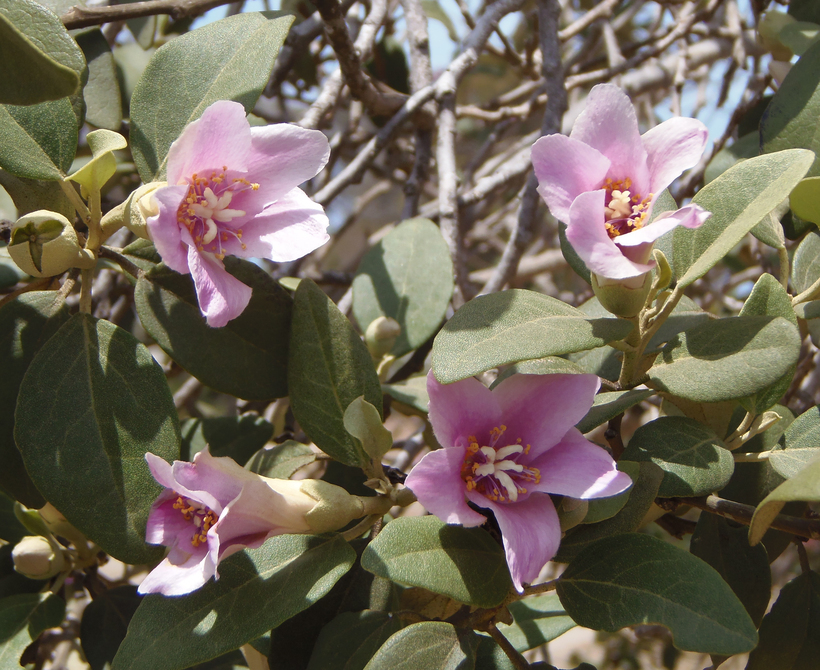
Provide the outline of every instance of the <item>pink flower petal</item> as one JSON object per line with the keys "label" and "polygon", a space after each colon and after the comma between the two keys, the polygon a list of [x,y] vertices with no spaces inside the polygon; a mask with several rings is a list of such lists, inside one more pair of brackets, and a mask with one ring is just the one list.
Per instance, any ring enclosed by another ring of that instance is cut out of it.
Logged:
{"label": "pink flower petal", "polygon": [[579,499],[587,499],[612,496],[626,490],[633,483],[629,476],[617,470],[614,460],[604,449],[590,442],[576,429],[572,428],[560,441],[557,445],[529,464],[540,470],[541,479],[539,483],[530,485],[529,490],[564,495]]}
{"label": "pink flower petal", "polygon": [[537,375],[516,374],[505,379],[491,391],[499,404],[504,424],[508,427],[503,440],[513,444],[519,437],[524,444],[531,444],[529,455],[532,460],[555,445],[565,433],[586,415],[600,386],[600,379],[594,374],[571,374]]}
{"label": "pink flower petal", "polygon": [[158,566],[154,568],[138,587],[139,594],[161,593],[166,596],[173,596],[184,595],[202,587],[214,575],[215,567],[211,562],[198,555],[193,555],[189,560],[182,564],[176,565],[170,562],[169,558],[164,559]]}
{"label": "pink flower petal", "polygon": [[[322,206],[317,204],[298,188],[294,188],[243,226],[243,233],[241,242],[232,238],[225,242],[225,248],[230,255],[266,258],[276,262],[288,262],[304,256],[326,243],[330,239],[327,230],[329,222]],[[241,244],[245,245],[245,249],[241,249]]]}
{"label": "pink flower petal", "polygon": [[200,118],[187,125],[180,136],[170,147],[167,159],[167,179],[169,184],[175,185],[183,181],[187,184],[187,180],[195,173],[221,169],[224,166],[242,172],[246,171],[252,155],[250,129],[244,108],[240,103],[223,100],[214,103],[205,110]]}
{"label": "pink flower petal", "polygon": [[164,491],[154,503],[148,517],[146,529],[146,542],[150,544],[162,544],[168,546],[175,544],[178,538],[187,532],[190,534],[190,521],[187,521],[179,510],[172,507],[177,498],[179,493],[169,488]]}
{"label": "pink flower petal", "polygon": [[612,162],[607,176],[614,179],[630,178],[633,184],[632,188],[645,195],[650,187],[650,175],[647,163],[647,153],[641,141],[636,113],[628,96],[618,87],[612,84],[601,84],[593,87],[588,96],[585,108],[575,122],[570,137],[593,147]]}
{"label": "pink flower petal", "polygon": [[591,272],[612,279],[621,279],[642,275],[654,267],[650,264],[634,263],[626,257],[609,236],[604,225],[604,191],[591,191],[579,195],[572,204],[570,211],[570,220],[566,231],[567,239]]}
{"label": "pink flower petal", "polygon": [[651,177],[651,192],[657,195],[685,170],[697,164],[703,153],[708,137],[708,131],[705,125],[697,119],[678,117],[668,120],[649,130],[641,138],[647,153],[647,159]]}
{"label": "pink flower petal", "polygon": [[188,186],[168,186],[157,189],[153,194],[159,206],[159,214],[146,220],[149,234],[158,252],[167,266],[176,271],[186,275],[189,271],[187,260],[187,250],[182,238],[180,225],[177,216],[177,211],[188,190]]}
{"label": "pink flower petal", "polygon": [[494,503],[477,494],[485,503],[475,502],[492,510],[501,530],[506,557],[514,586],[519,592],[523,590],[523,583],[532,583],[538,576],[542,568],[557,552],[561,537],[560,523],[554,505],[547,494],[535,494],[522,501],[511,504]]}
{"label": "pink flower petal", "polygon": [[430,370],[427,377],[427,387],[429,399],[429,419],[439,442],[443,447],[466,446],[468,436],[475,436],[485,445],[492,428],[503,424],[499,406],[491,391],[475,378],[469,378],[451,384],[443,385],[438,382]]}
{"label": "pink flower petal", "polygon": [[248,201],[255,204],[246,206],[254,211],[260,211],[266,206],[278,200],[303,183],[311,179],[323,169],[330,157],[330,148],[326,137],[321,131],[305,129],[295,125],[280,123],[250,129],[252,145],[251,154],[247,166],[247,178],[252,182],[260,183],[260,189],[248,194]]}
{"label": "pink flower petal", "polygon": [[188,247],[188,265],[193,276],[200,309],[211,327],[222,327],[242,313],[251,299],[252,289],[228,273],[223,264],[210,254],[198,252],[194,247]]}
{"label": "pink flower petal", "polygon": [[469,527],[481,525],[486,521],[485,517],[471,509],[465,501],[466,484],[461,477],[461,469],[464,459],[465,449],[461,447],[451,447],[429,452],[413,467],[404,484],[413,491],[419,501],[427,510],[447,523],[458,523]]}
{"label": "pink flower petal", "polygon": [[541,137],[532,147],[532,162],[534,171],[539,183],[538,192],[544,199],[552,215],[562,221],[568,222],[570,205],[577,196],[584,192],[599,189],[602,185],[611,165],[610,160],[594,148],[580,141],[558,134]]}
{"label": "pink flower petal", "polygon": [[681,224],[687,228],[699,228],[712,214],[695,204],[690,204],[674,212],[664,213],[649,225],[620,236],[616,240],[616,244],[620,246],[635,246],[646,243],[652,243]]}

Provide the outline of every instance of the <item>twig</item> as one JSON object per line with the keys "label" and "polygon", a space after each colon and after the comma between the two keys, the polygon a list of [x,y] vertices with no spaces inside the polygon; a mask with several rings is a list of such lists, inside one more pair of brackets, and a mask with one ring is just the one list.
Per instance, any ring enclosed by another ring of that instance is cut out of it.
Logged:
{"label": "twig", "polygon": [[387,0],[374,0],[371,4],[371,9],[354,45],[347,28],[342,8],[337,0],[316,0],[315,4],[323,20],[327,37],[336,54],[340,69],[353,96],[362,101],[372,115],[389,116],[396,112],[407,101],[407,96],[392,90],[379,91],[370,78],[363,70],[361,62],[369,57],[375,37],[385,18],[387,11]]}
{"label": "twig", "polygon": [[146,1],[120,5],[100,6],[91,7],[79,5],[72,7],[60,17],[66,29],[73,29],[136,18],[151,16],[159,14],[168,14],[175,21],[184,18],[201,14],[215,7],[228,4],[235,0],[146,0]]}
{"label": "twig", "polygon": [[[750,524],[756,507],[723,499],[714,495],[709,496],[669,499],[681,504],[689,505],[733,520],[746,525]],[[770,525],[771,529],[780,530],[807,539],[820,539],[820,520],[808,520],[782,514],[778,514]]]}
{"label": "twig", "polygon": [[136,279],[140,277],[144,274],[143,270],[129,260],[127,258],[110,247],[102,246],[99,250],[98,254],[100,258],[105,258],[116,262],[123,270]]}
{"label": "twig", "polygon": [[[560,132],[563,115],[568,106],[566,90],[563,85],[564,72],[562,68],[558,35],[558,23],[561,9],[558,0],[538,0],[539,38],[543,59],[542,72],[546,81],[547,105],[541,127],[542,136]],[[525,187],[518,218],[494,275],[482,289],[482,293],[490,293],[498,291],[515,275],[520,259],[531,240],[539,199],[537,191],[538,181],[532,172]]]}
{"label": "twig", "polygon": [[521,653],[517,651],[505,636],[499,631],[494,623],[487,624],[486,630],[506,655],[517,670],[529,670],[530,665]]}

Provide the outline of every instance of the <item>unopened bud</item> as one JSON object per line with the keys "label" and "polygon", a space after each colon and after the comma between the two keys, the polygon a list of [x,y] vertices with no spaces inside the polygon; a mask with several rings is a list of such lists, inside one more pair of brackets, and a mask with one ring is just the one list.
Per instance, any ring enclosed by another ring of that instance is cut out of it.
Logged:
{"label": "unopened bud", "polygon": [[389,317],[381,316],[370,323],[365,332],[365,342],[372,357],[377,360],[390,353],[394,346],[397,339],[401,333],[401,327],[398,322]]}
{"label": "unopened bud", "polygon": [[620,280],[613,280],[591,273],[592,288],[601,305],[609,312],[619,317],[628,318],[634,317],[640,312],[644,305],[652,284],[652,273],[648,272],[643,275],[637,277]]}
{"label": "unopened bud", "polygon": [[44,537],[38,536],[26,536],[12,549],[12,557],[15,569],[19,573],[31,579],[48,579],[60,573],[65,567],[65,558],[61,548]]}
{"label": "unopened bud", "polygon": [[13,225],[8,251],[15,263],[26,273],[35,277],[48,277],[58,275],[73,267],[92,269],[96,263],[96,258],[81,247],[74,227],[66,217],[59,213],[46,210],[39,210],[23,216]]}
{"label": "unopened bud", "polygon": [[124,226],[137,236],[146,239],[150,239],[147,224],[147,219],[158,214],[159,206],[152,194],[158,189],[168,184],[165,182],[153,182],[143,185],[131,193],[125,201],[105,214],[102,219],[101,224],[104,240],[119,229]]}

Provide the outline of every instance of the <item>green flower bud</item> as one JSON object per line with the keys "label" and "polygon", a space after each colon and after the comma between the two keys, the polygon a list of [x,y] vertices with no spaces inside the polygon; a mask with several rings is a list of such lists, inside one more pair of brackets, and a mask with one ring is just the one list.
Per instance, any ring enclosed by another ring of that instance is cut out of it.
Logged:
{"label": "green flower bud", "polygon": [[381,316],[370,323],[365,332],[365,342],[370,353],[374,359],[379,360],[390,352],[395,344],[396,340],[401,333],[401,327],[398,322],[389,317]]}
{"label": "green flower bud", "polygon": [[614,280],[605,278],[592,273],[591,277],[592,287],[596,296],[604,308],[614,315],[625,318],[635,317],[643,307],[652,284],[652,272],[648,272],[637,277],[620,280]]}
{"label": "green flower bud", "polygon": [[153,197],[153,192],[159,188],[167,185],[167,182],[152,182],[143,185],[131,193],[125,201],[104,215],[101,222],[101,227],[103,231],[103,240],[107,238],[119,229],[124,226],[137,236],[146,239],[151,240],[147,227],[147,218],[156,215],[158,211],[158,205]]}
{"label": "green flower bud", "polygon": [[74,227],[68,219],[61,214],[45,210],[39,210],[22,216],[13,226],[8,251],[15,263],[26,273],[35,277],[48,277],[58,275],[73,267],[88,269],[93,268],[97,259],[81,247]]}
{"label": "green flower bud", "polygon": [[12,557],[15,569],[19,573],[29,578],[42,580],[50,578],[58,574],[65,569],[66,561],[61,547],[43,536],[26,536],[12,549]]}

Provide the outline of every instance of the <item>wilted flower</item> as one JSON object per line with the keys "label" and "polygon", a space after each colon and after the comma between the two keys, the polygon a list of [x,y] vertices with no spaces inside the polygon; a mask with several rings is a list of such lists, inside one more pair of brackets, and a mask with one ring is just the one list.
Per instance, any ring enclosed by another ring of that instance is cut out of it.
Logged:
{"label": "wilted flower", "polygon": [[251,289],[227,272],[222,261],[226,255],[266,258],[278,262],[292,261],[305,255],[326,242],[328,221],[321,206],[314,202],[297,186],[318,174],[329,158],[329,145],[323,133],[287,124],[278,124],[250,128],[242,105],[229,101],[218,101],[209,106],[200,118],[188,125],[169,150],[167,162],[168,185],[152,192],[159,211],[148,219],[149,233],[166,265],[180,273],[192,273],[201,310],[210,326],[221,327],[241,313],[250,301]]}
{"label": "wilted flower", "polygon": [[586,108],[577,119],[569,137],[559,134],[548,135],[535,142],[532,149],[532,162],[539,184],[538,190],[554,216],[567,224],[567,239],[591,272],[609,279],[624,279],[644,274],[654,266],[651,256],[654,241],[680,224],[691,229],[699,226],[711,215],[696,204],[690,204],[674,212],[664,213],[648,226],[654,202],[662,191],[686,169],[695,165],[702,155],[708,136],[706,126],[696,119],[679,117],[668,120],[640,135],[635,111],[627,95],[616,86],[608,84],[594,86],[588,97]]}
{"label": "wilted flower", "polygon": [[196,455],[193,462],[175,461],[172,465],[155,455],[147,452],[146,459],[155,479],[166,488],[154,503],[147,522],[146,541],[152,544],[161,544],[170,547],[168,555],[139,585],[139,593],[161,593],[165,595],[183,595],[201,587],[213,576],[218,579],[217,567],[221,560],[243,549],[259,547],[268,537],[289,533],[323,532],[338,528],[363,514],[361,501],[339,487],[317,480],[294,481],[266,478],[246,470],[229,457],[213,457],[206,448]]}
{"label": "wilted flower", "polygon": [[445,522],[477,527],[486,521],[485,517],[468,506],[468,501],[493,512],[501,530],[506,556],[515,587],[521,591],[523,582],[532,582],[558,549],[561,533],[559,519],[549,493],[585,499],[616,495],[632,485],[629,476],[618,471],[611,456],[602,448],[586,440],[574,426],[588,411],[601,381],[594,375],[512,375],[491,391],[473,377],[448,385],[441,385],[430,372],[428,376],[429,417],[437,439],[445,448],[428,453],[413,469],[405,482],[425,508]]}

